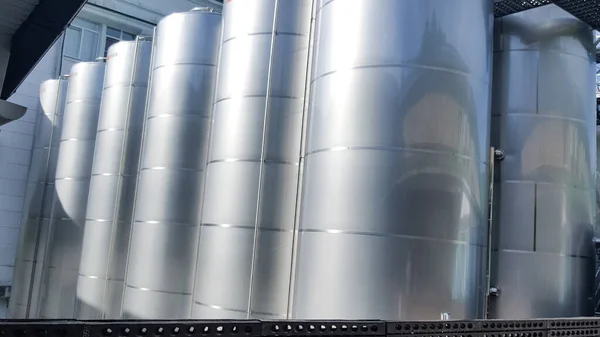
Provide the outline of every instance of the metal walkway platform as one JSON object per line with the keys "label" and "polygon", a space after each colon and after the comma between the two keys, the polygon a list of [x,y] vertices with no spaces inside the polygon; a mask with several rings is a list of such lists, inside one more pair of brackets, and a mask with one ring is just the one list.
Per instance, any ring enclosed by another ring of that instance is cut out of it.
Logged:
{"label": "metal walkway platform", "polygon": [[[495,0],[495,16],[500,17],[512,14],[534,8],[550,4],[555,4],[591,26],[593,29],[600,30],[600,0]],[[596,58],[597,62],[600,63],[600,52]]]}

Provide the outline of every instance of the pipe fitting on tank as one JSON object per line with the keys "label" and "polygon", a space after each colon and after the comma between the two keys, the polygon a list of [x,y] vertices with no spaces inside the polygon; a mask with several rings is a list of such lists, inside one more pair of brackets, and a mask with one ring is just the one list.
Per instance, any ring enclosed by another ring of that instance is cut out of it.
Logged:
{"label": "pipe fitting on tank", "polygon": [[499,287],[491,286],[488,292],[489,296],[499,297],[497,296],[499,296],[501,292]]}
{"label": "pipe fitting on tank", "polygon": [[94,60],[97,62],[106,62],[107,58],[105,57],[99,57]]}
{"label": "pipe fitting on tank", "polygon": [[502,161],[505,157],[505,152],[501,149],[495,149],[494,152],[494,159],[500,161]]}

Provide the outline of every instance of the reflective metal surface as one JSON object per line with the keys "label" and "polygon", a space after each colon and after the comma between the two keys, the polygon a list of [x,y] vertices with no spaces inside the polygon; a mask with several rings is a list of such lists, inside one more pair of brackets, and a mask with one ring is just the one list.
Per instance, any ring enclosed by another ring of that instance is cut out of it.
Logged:
{"label": "reflective metal surface", "polygon": [[35,134],[30,167],[28,174],[26,192],[18,248],[13,277],[10,305],[11,318],[28,318],[36,315],[39,296],[41,273],[44,262],[44,244],[47,240],[48,229],[52,199],[54,192],[54,180],[62,120],[67,90],[67,79],[57,79],[44,81],[41,85],[39,93],[40,109],[36,119]]}
{"label": "reflective metal surface", "polygon": [[221,30],[221,14],[201,11],[172,14],[159,22],[155,34],[155,42],[149,98],[145,120],[142,152],[131,237],[123,307],[123,316],[127,318],[187,318],[190,314],[200,218],[201,195],[207,156],[208,138]]}
{"label": "reflective metal surface", "polygon": [[454,319],[479,317],[482,312],[487,223],[488,159],[493,13],[493,1],[431,0],[378,0],[374,7],[371,0],[322,0],[318,9],[310,106],[308,120],[304,170],[291,308],[291,318],[439,319],[444,312]]}
{"label": "reflective metal surface", "polygon": [[492,285],[501,288],[501,295],[491,299],[490,318],[521,318],[592,315],[592,303],[594,256],[593,243],[595,149],[594,60],[591,32],[588,27],[557,7],[552,5],[499,19],[496,23],[492,133],[492,145],[505,151],[506,157],[498,166],[496,181],[496,242]]}
{"label": "reflective metal surface", "polygon": [[48,238],[46,245],[48,263],[44,265],[41,297],[40,318],[74,318],[77,276],[82,245],[82,240],[92,164],[105,68],[104,62],[82,62],[73,66],[70,75],[58,154],[55,183],[56,190],[53,197]]}
{"label": "reflective metal surface", "polygon": [[253,0],[228,2],[224,6],[224,28],[206,181],[192,316],[196,318],[285,318],[287,313],[296,193],[302,124],[302,116],[307,66],[310,21],[312,0]]}
{"label": "reflective metal surface", "polygon": [[120,317],[124,282],[136,180],[139,158],[152,46],[152,41],[140,37],[137,41],[116,43],[108,49],[106,68],[106,75],[102,97],[85,224],[82,253],[77,284],[77,318],[86,319],[107,319]]}

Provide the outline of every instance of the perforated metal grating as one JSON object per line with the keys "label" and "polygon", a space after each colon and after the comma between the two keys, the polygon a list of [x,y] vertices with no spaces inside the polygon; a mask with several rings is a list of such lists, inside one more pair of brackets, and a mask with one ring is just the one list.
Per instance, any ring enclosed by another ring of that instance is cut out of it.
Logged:
{"label": "perforated metal grating", "polygon": [[494,13],[496,17],[500,17],[512,14],[541,6],[550,4],[554,2],[553,0],[494,0],[495,4]]}
{"label": "perforated metal grating", "polygon": [[[495,7],[494,10],[495,17],[500,17],[512,14],[553,3],[562,8],[576,17],[590,25],[593,29],[600,30],[600,0],[494,0]],[[600,52],[596,57],[596,61],[600,64]]]}

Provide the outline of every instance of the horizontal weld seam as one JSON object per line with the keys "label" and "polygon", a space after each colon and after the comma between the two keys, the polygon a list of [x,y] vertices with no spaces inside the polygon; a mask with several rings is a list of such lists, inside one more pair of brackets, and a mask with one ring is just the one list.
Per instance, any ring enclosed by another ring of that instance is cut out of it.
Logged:
{"label": "horizontal weld seam", "polygon": [[160,65],[156,67],[153,68],[153,70],[156,70],[165,67],[183,65],[193,65],[209,67],[214,67],[218,66],[215,64],[207,63],[203,63],[185,62],[181,62],[179,63],[172,63]]}
{"label": "horizontal weld seam", "polygon": [[545,252],[537,250],[535,251],[522,250],[514,249],[493,249],[492,251],[501,253],[503,252],[507,253],[526,254],[538,254],[549,255],[565,257],[572,258],[574,258],[591,259],[595,257],[591,255],[589,256],[573,254],[556,253],[552,252]]}
{"label": "horizontal weld seam", "polygon": [[477,78],[473,74],[435,66],[430,66],[414,64],[406,63],[395,63],[393,64],[375,64],[357,65],[334,70],[326,72],[318,76],[311,79],[311,85],[317,81],[325,77],[341,72],[349,70],[375,69],[396,68],[421,69],[437,71],[448,73],[474,79],[489,86],[489,83],[482,79]]}
{"label": "horizontal weld seam", "polygon": [[249,36],[268,36],[273,35],[274,32],[276,36],[290,36],[305,37],[309,37],[307,36],[309,35],[305,34],[290,32],[269,31],[267,32],[258,32],[239,35],[231,37],[223,41],[223,45],[224,44],[230,41]]}
{"label": "horizontal weld seam", "polygon": [[147,88],[147,85],[145,84],[137,85],[133,83],[127,83],[125,84],[115,84],[108,86],[103,87],[103,91],[104,90],[112,88],[120,88],[124,87],[139,88]]}
{"label": "horizontal weld seam", "polygon": [[144,167],[139,170],[142,171],[183,171],[198,172],[202,172],[205,170],[199,169],[179,168],[164,167],[160,166],[155,166],[157,167]]}
{"label": "horizontal weld seam", "polygon": [[91,175],[92,177],[99,176],[113,176],[128,177],[135,176],[135,174],[131,174],[113,173],[95,173]]}
{"label": "horizontal weld seam", "polygon": [[506,113],[504,114],[496,115],[496,117],[503,118],[513,116],[527,117],[538,118],[545,118],[550,119],[565,120],[579,123],[584,124],[588,124],[588,121],[570,117],[562,116],[557,116],[541,114],[531,113]]}
{"label": "horizontal weld seam", "polygon": [[245,229],[264,231],[281,232],[286,232],[291,233],[294,231],[291,229],[271,228],[267,228],[259,226],[258,227],[250,225],[234,225],[226,224],[206,223],[202,223],[201,226],[210,227],[224,228]]}
{"label": "horizontal weld seam", "polygon": [[[259,159],[249,159],[228,158],[224,159],[218,159],[209,161],[207,164],[220,163],[233,163],[238,162],[255,163],[259,163],[262,161]],[[299,165],[297,164],[299,163],[295,162],[280,160],[264,160],[261,162],[268,164],[280,164],[295,165]]]}
{"label": "horizontal weld seam", "polygon": [[88,139],[80,138],[70,138],[66,139],[62,139],[60,140],[61,144],[63,142],[80,141],[94,141],[97,139],[93,138],[86,138]]}
{"label": "horizontal weld seam", "polygon": [[78,181],[86,181],[91,179],[87,177],[79,178],[67,177],[63,177],[61,178],[56,178],[55,181],[67,180]]}
{"label": "horizontal weld seam", "polygon": [[466,245],[478,247],[488,247],[485,245],[476,244],[465,241],[428,237],[417,236],[398,234],[370,232],[354,231],[343,230],[329,229],[301,229],[297,231],[300,233],[316,233],[334,235],[351,235],[366,236],[388,238],[400,238],[416,240],[425,241],[433,241],[447,243]]}
{"label": "horizontal weld seam", "polygon": [[532,180],[513,180],[507,179],[509,180],[497,180],[495,181],[499,183],[514,184],[533,184],[542,185],[557,186],[570,188],[588,192],[593,192],[596,190],[593,188],[586,188],[578,186],[566,184],[550,182],[544,182]]}
{"label": "horizontal weld seam", "polygon": [[66,101],[66,104],[73,103],[87,102],[100,104],[100,98],[96,99],[82,99],[76,100]]}
{"label": "horizontal weld seam", "polygon": [[153,289],[144,287],[140,287],[129,284],[126,284],[126,287],[142,291],[151,292],[164,293],[168,294],[181,295],[192,295],[191,293],[185,292],[180,292],[161,290]]}
{"label": "horizontal weld seam", "polygon": [[[194,303],[200,306],[208,307],[213,309],[220,310],[235,312],[244,313],[248,313],[248,310],[227,308],[221,306],[208,304],[198,301],[194,300]],[[277,317],[286,317],[286,315],[266,312],[261,312],[250,310],[250,313],[261,315]]]}
{"label": "horizontal weld seam", "polygon": [[[380,146],[337,146],[339,147],[334,147],[319,149],[308,152],[305,153],[304,158],[317,153],[330,152],[360,151],[381,151],[404,152],[410,152],[427,154],[438,155],[442,155],[455,157],[471,161],[475,159],[469,156],[455,153],[421,149],[414,149],[402,147]],[[487,164],[484,160],[482,163]]]}
{"label": "horizontal weld seam", "polygon": [[195,115],[189,114],[158,114],[160,115],[149,116],[146,120],[150,120],[158,118],[173,117],[189,118],[202,119],[209,119],[210,121],[211,117],[209,116]]}
{"label": "horizontal weld seam", "polygon": [[[214,103],[216,104],[224,101],[236,99],[241,98],[267,98],[267,94],[256,94],[254,95],[244,95],[232,97],[227,97],[221,98],[215,101]],[[298,96],[278,95],[269,95],[268,98],[272,98],[291,99],[303,99],[303,97]],[[216,113],[219,114],[218,110]]]}
{"label": "horizontal weld seam", "polygon": [[132,222],[142,224],[153,224],[166,225],[170,225],[186,227],[196,227],[201,225],[199,224],[194,224],[175,222],[156,221],[150,220],[135,220]]}
{"label": "horizontal weld seam", "polygon": [[127,224],[132,222],[127,220],[122,220],[116,221],[105,219],[85,219],[86,223],[87,221],[103,223],[115,224],[113,223],[122,224]]}
{"label": "horizontal weld seam", "polygon": [[98,276],[88,275],[78,273],[78,276],[81,277],[93,279],[99,280],[110,281],[115,281],[120,282],[125,280],[123,279],[107,278]]}

